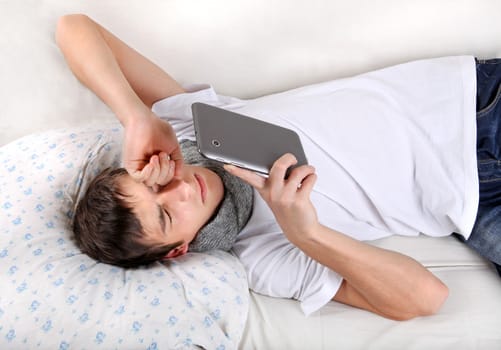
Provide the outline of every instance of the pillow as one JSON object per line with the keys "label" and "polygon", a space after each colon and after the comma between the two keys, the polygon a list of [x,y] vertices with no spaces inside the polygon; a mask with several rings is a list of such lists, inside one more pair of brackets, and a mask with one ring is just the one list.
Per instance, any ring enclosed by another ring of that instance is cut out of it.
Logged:
{"label": "pillow", "polygon": [[134,269],[125,269],[96,262],[78,250],[72,239],[71,218],[77,200],[91,179],[106,166],[119,166],[121,147],[121,127],[117,122],[104,126],[68,130],[54,130],[25,137],[0,148],[0,274],[1,278],[0,309],[0,348],[84,349],[169,349],[202,347],[212,349],[237,348],[246,321],[249,298],[246,275],[239,261],[229,253],[218,251],[207,253],[191,253],[174,260]]}

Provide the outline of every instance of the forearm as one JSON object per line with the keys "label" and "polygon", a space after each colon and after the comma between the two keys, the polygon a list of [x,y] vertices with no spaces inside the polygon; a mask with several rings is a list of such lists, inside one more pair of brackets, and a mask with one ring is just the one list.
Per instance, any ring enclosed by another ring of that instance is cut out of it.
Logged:
{"label": "forearm", "polygon": [[369,310],[393,319],[408,319],[413,317],[432,314],[441,306],[448,294],[447,287],[430,272],[416,261],[402,254],[378,248],[356,240],[319,224],[316,211],[310,199],[310,195],[317,178],[313,166],[305,165],[293,169],[289,177],[285,179],[286,170],[298,162],[292,154],[285,154],[274,163],[267,179],[247,170],[227,165],[226,170],[248,182],[256,189],[272,210],[278,223],[289,240],[309,256],[343,276],[344,282],[334,299],[350,305]]}
{"label": "forearm", "polygon": [[448,295],[447,287],[429,271],[412,258],[399,253],[378,248],[362,242],[357,241],[345,235],[320,225],[313,234],[301,236],[293,242],[309,256],[343,276],[346,282],[340,301],[346,302],[364,308],[393,319],[406,319],[435,313]]}
{"label": "forearm", "polygon": [[96,25],[91,21],[83,17],[79,20],[70,21],[62,19],[58,25],[57,36],[57,42],[70,68],[78,79],[91,90],[109,106],[124,126],[133,119],[148,114],[149,109],[137,95],[127,80],[110,48]]}
{"label": "forearm", "polygon": [[174,130],[169,123],[159,118],[150,109],[154,102],[167,97],[184,92],[181,86],[157,65],[130,47],[103,27],[85,15],[75,14],[61,17],[57,25],[56,40],[70,68],[78,79],[108,105],[125,128],[122,155],[124,167],[135,180],[143,183],[154,190],[169,183],[173,177],[182,173],[183,165],[183,156]]}

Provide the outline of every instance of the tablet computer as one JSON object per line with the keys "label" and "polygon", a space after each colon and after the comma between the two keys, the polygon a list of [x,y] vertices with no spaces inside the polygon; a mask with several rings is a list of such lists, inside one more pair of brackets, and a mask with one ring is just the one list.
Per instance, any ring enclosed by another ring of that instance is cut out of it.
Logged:
{"label": "tablet computer", "polygon": [[193,119],[198,149],[201,154],[207,158],[245,168],[263,174],[268,174],[274,162],[285,153],[293,153],[299,162],[294,167],[307,164],[307,160],[301,143],[298,134],[292,130],[247,116],[206,104],[197,102],[192,104]]}

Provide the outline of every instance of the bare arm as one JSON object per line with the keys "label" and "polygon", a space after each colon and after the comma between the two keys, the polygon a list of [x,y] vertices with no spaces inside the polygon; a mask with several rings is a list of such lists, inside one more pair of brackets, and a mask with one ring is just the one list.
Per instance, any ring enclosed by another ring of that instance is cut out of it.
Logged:
{"label": "bare arm", "polygon": [[174,164],[158,156],[163,151],[175,161],[176,172],[181,170],[182,158],[175,135],[170,125],[157,118],[150,110],[152,104],[160,99],[184,92],[181,86],[165,72],[156,65],[134,50],[104,28],[85,15],[68,15],[60,18],[57,26],[56,40],[70,68],[77,78],[108,105],[125,128],[124,162],[127,169],[138,181],[145,181],[147,185],[163,184],[173,176]]}
{"label": "bare arm", "polygon": [[294,242],[301,249],[308,255],[339,273],[344,277],[343,285],[334,298],[335,300],[371,311],[392,319],[403,320],[409,319],[414,317],[434,314],[444,302],[448,294],[447,287],[437,278],[414,259],[399,253],[375,247],[352,239],[347,236],[320,225],[310,234],[304,235]]}
{"label": "bare arm", "polygon": [[[67,61],[68,65],[77,78],[105,102],[116,113],[122,124],[126,124],[129,118],[136,118],[145,107],[149,109],[155,101],[173,95],[184,92],[181,86],[164,71],[86,15],[75,14],[61,17],[57,25],[56,40]],[[137,110],[139,114],[131,114]]]}
{"label": "bare arm", "polygon": [[267,202],[288,239],[312,258],[342,275],[344,279],[342,286],[333,299],[343,303],[367,310],[392,319],[403,320],[435,313],[444,302],[448,294],[448,288],[429,271],[416,261],[409,257],[399,253],[378,248],[353,239],[320,224],[317,219],[316,212],[309,198],[312,189],[316,179],[313,167],[305,166],[295,168],[287,180],[284,180],[285,170],[296,162],[295,157],[289,154],[282,157],[275,163],[267,179],[249,171],[231,166],[224,166],[227,170],[245,180],[257,189],[262,197]]}

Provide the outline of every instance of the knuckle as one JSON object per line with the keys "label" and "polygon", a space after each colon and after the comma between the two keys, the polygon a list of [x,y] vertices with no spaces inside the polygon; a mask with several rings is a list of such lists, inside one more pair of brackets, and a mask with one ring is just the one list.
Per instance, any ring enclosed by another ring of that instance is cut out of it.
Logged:
{"label": "knuckle", "polygon": [[275,169],[282,172],[286,171],[289,166],[285,161],[281,161],[280,159],[275,165]]}

